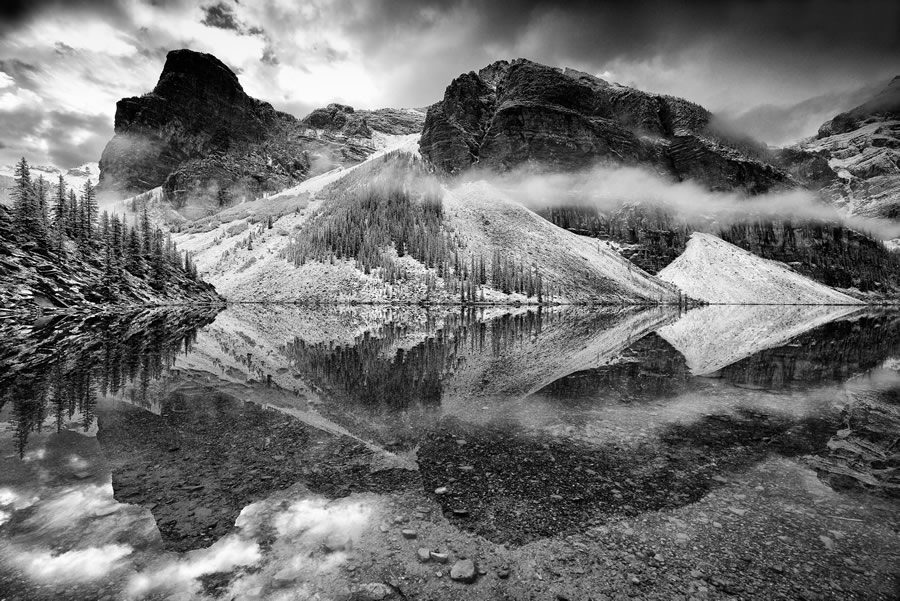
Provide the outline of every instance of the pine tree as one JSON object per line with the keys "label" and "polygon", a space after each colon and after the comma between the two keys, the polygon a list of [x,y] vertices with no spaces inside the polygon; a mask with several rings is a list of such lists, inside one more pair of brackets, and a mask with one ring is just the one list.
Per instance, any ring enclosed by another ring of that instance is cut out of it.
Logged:
{"label": "pine tree", "polygon": [[57,254],[62,258],[64,249],[64,242],[66,237],[67,219],[66,185],[62,174],[60,174],[58,180],[56,192],[52,209],[52,213]]}
{"label": "pine tree", "polygon": [[89,178],[84,185],[82,193],[82,215],[84,221],[82,225],[84,236],[84,240],[89,243],[93,240],[94,234],[94,222],[97,218],[98,214],[98,208],[96,200],[96,192]]}
{"label": "pine tree", "polygon": [[67,225],[66,229],[69,237],[77,241],[81,239],[81,212],[74,189],[69,189],[68,196]]}
{"label": "pine tree", "polygon": [[14,221],[22,233],[31,240],[39,244],[46,243],[45,231],[40,211],[40,203],[30,173],[30,169],[24,156],[16,166],[14,174],[15,185],[12,191]]}
{"label": "pine tree", "polygon": [[143,254],[140,235],[136,223],[130,230],[128,237],[126,257],[127,257],[126,264],[127,269],[133,274],[138,277],[142,277],[144,271],[142,262]]}

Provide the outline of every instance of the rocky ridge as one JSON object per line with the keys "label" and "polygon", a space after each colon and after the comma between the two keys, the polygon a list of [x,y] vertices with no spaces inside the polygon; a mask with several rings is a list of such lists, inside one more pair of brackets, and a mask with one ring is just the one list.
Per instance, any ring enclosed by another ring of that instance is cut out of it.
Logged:
{"label": "rocky ridge", "polygon": [[604,161],[625,164],[643,164],[680,179],[697,179],[713,189],[740,189],[752,194],[796,185],[790,175],[762,159],[762,148],[750,141],[737,139],[718,131],[709,110],[680,98],[644,92],[609,82],[580,71],[545,66],[523,59],[496,62],[478,71],[460,75],[447,88],[443,99],[428,109],[421,141],[421,154],[443,171],[454,173],[475,166],[504,170],[535,163],[546,167],[572,169]]}
{"label": "rocky ridge", "polygon": [[304,120],[274,109],[269,103],[248,96],[234,72],[214,56],[185,49],[170,52],[154,90],[140,97],[124,98],[117,103],[114,138],[106,145],[100,163],[100,191],[121,197],[137,194],[161,186],[167,200],[180,209],[189,204],[203,208],[199,213],[284,189],[320,172],[360,161],[378,148],[378,133],[414,133],[421,128],[422,114],[413,110],[354,111],[350,106],[334,105],[315,111]]}
{"label": "rocky ridge", "polygon": [[900,75],[881,92],[863,104],[837,116],[822,125],[816,138],[800,144],[799,150],[826,161],[834,175],[823,182],[822,193],[832,202],[856,215],[900,219]]}

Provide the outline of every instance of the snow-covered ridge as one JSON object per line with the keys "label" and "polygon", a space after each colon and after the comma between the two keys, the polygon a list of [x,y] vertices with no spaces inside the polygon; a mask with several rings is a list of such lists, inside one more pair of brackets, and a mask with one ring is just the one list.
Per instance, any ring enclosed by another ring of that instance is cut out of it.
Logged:
{"label": "snow-covered ridge", "polygon": [[858,305],[862,302],[838,291],[792,271],[782,263],[762,258],[712,235],[694,232],[684,252],[673,262],[659,273],[658,277],[677,286],[692,298],[715,304],[826,305]]}

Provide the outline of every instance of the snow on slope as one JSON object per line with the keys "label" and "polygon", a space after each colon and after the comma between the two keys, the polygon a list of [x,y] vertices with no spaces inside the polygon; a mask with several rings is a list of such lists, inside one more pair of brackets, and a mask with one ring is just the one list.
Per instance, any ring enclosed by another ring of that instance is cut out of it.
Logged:
{"label": "snow on slope", "polygon": [[[375,275],[361,273],[350,260],[324,265],[313,261],[297,268],[280,257],[290,238],[319,207],[321,190],[392,151],[417,153],[417,135],[393,136],[384,148],[359,165],[322,174],[275,195],[227,209],[196,229],[173,236],[180,249],[192,252],[200,274],[230,301],[344,302],[355,301],[455,301],[456,296],[444,291],[439,280],[438,290],[429,296],[425,284],[426,267],[409,256],[397,259],[411,275],[405,283],[389,286]],[[677,302],[680,294],[675,286],[654,278],[595,240],[575,235],[554,225],[507,197],[504,192],[482,181],[445,191],[444,208],[449,228],[463,240],[466,250],[490,258],[495,247],[506,257],[539,266],[545,275],[545,282],[566,293],[565,301],[619,304]],[[507,302],[526,301],[521,295],[505,295],[488,289],[485,300]],[[263,218],[271,215],[275,221],[271,229],[265,227]],[[252,249],[245,248],[249,232],[253,233]]]}
{"label": "snow on slope", "polygon": [[495,248],[517,260],[523,259],[526,264],[537,263],[555,287],[560,287],[567,301],[619,304],[648,303],[673,303],[679,300],[679,289],[648,274],[597,240],[577,235],[556,226],[520,204],[501,190],[483,181],[475,181],[449,190],[444,199],[444,210],[452,228],[465,242],[467,250],[490,257]]}
{"label": "snow on slope", "polygon": [[764,350],[781,346],[796,336],[857,311],[854,306],[818,305],[814,306],[804,305],[785,306],[763,305],[746,306],[730,305],[726,306],[708,306],[692,310],[677,321],[658,330],[659,334],[685,357],[688,367],[694,375],[710,374],[736,362]]}
{"label": "snow on slope", "polygon": [[695,232],[691,237],[684,252],[671,264],[658,273],[658,277],[679,287],[690,297],[715,304],[754,304],[797,305],[831,304],[856,305],[864,303],[794,272],[781,263],[761,258],[713,235]]}

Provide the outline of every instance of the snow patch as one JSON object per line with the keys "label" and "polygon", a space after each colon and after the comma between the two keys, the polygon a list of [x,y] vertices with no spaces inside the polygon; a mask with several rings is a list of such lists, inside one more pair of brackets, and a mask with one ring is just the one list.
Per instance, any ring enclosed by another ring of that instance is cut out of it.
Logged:
{"label": "snow patch", "polygon": [[672,263],[659,273],[658,277],[679,287],[690,297],[713,304],[828,305],[859,305],[863,302],[794,272],[781,263],[764,259],[712,235],[695,232],[691,237],[684,252]]}

